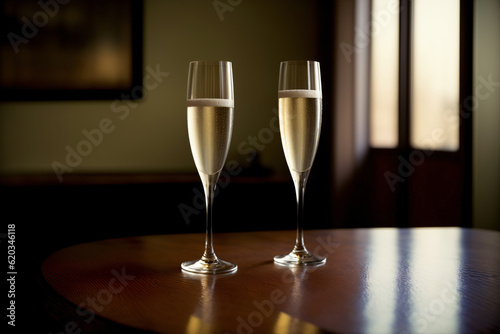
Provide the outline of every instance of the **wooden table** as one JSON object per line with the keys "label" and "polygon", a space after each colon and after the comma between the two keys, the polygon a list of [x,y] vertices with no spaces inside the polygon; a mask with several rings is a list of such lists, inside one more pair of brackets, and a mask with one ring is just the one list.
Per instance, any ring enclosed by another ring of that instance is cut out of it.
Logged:
{"label": "wooden table", "polygon": [[180,271],[180,262],[200,257],[203,250],[204,234],[163,235],[107,240],[73,246],[56,252],[46,259],[41,268],[47,293],[46,307],[60,322],[59,331],[68,333],[113,332],[145,331],[165,333],[455,333],[496,333],[500,331],[500,232],[454,228],[428,228],[410,229],[378,228],[374,229],[347,229],[306,231],[305,240],[309,250],[327,257],[327,263],[321,267],[290,268],[274,265],[272,256],[290,251],[294,240],[294,231],[215,234],[215,250],[220,258],[237,263],[239,268],[236,274],[221,276],[192,276]]}

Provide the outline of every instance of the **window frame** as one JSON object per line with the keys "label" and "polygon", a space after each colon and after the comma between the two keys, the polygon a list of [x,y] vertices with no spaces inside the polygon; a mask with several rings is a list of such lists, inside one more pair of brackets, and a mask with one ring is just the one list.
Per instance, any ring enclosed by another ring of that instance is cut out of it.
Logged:
{"label": "window frame", "polygon": [[[463,184],[461,222],[461,227],[472,227],[472,117],[470,107],[463,102],[473,94],[473,64],[472,60],[473,48],[473,0],[460,0],[459,63],[459,146],[457,151],[433,150],[427,151],[426,159],[440,160],[459,164],[463,175]],[[411,73],[413,29],[413,0],[400,0],[399,33],[399,58],[398,109],[397,146],[393,148],[386,148],[370,147],[372,154],[375,158],[399,157],[409,162],[412,152],[424,150],[411,146]],[[402,182],[398,185],[396,201],[396,220],[399,227],[410,227],[410,201],[412,196],[409,182]]]}

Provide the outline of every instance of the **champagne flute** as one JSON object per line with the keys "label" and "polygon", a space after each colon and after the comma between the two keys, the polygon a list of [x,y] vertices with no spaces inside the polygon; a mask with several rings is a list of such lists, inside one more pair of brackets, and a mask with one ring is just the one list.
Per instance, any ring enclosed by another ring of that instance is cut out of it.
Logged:
{"label": "champagne flute", "polygon": [[194,61],[189,64],[187,95],[187,113],[188,129],[190,145],[194,160],[204,188],[206,205],[206,227],[205,250],[201,259],[182,263],[181,267],[184,271],[197,274],[212,274],[231,273],[237,271],[237,265],[219,259],[214,252],[212,228],[212,206],[216,184],[226,159],[231,138],[233,126],[234,100],[232,63],[227,61]]}
{"label": "champagne flute", "polygon": [[281,265],[291,266],[320,265],[326,262],[326,258],[319,258],[310,253],[304,245],[303,230],[304,219],[303,212],[305,187],[316,153],[320,134],[322,114],[322,97],[320,67],[319,61],[287,61],[281,62],[280,69],[278,99],[279,97],[279,118],[281,138],[285,156],[295,186],[297,202],[297,230],[295,247],[289,254],[274,256],[274,262]]}

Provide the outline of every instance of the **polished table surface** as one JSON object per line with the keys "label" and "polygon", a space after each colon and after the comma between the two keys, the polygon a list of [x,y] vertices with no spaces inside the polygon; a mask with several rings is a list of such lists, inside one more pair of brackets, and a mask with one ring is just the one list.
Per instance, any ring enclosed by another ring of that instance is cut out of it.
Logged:
{"label": "polished table surface", "polygon": [[167,333],[494,333],[500,332],[500,232],[452,227],[403,229],[390,228],[317,230],[305,232],[305,242],[310,251],[327,257],[326,265],[316,267],[287,268],[272,263],[273,256],[291,251],[294,241],[294,231],[258,232],[215,234],[215,250],[219,258],[239,264],[238,273],[222,276],[201,276],[184,274],[180,269],[180,262],[199,258],[203,250],[204,234],[194,234],[146,236],[98,241],[74,246],[57,251],[47,258],[42,265],[42,275],[47,293],[46,307],[68,332],[114,332],[145,331]]}

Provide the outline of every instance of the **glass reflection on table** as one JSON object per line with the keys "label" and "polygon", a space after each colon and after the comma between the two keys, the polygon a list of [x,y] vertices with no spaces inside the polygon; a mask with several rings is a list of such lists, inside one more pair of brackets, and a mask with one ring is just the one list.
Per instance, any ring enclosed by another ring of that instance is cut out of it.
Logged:
{"label": "glass reflection on table", "polygon": [[190,279],[199,280],[201,285],[201,293],[198,304],[192,315],[189,318],[186,327],[185,334],[208,334],[217,333],[221,332],[213,325],[213,320],[215,316],[215,311],[213,307],[214,302],[213,299],[214,294],[213,294],[216,282],[217,276],[202,275],[190,274],[182,271],[183,276]]}
{"label": "glass reflection on table", "polygon": [[302,301],[303,297],[306,292],[304,291],[307,278],[312,272],[318,269],[318,267],[285,267],[275,264],[276,268],[284,271],[281,277],[284,284],[291,286],[290,294],[286,298],[286,304],[290,306],[288,310],[289,313],[283,312],[278,312],[273,328],[273,334],[290,333],[318,334],[320,333],[326,333],[315,325],[311,323],[290,315],[293,314],[301,314]]}
{"label": "glass reflection on table", "polygon": [[274,327],[273,334],[291,333],[312,334],[316,334],[325,333],[320,328],[316,326],[311,323],[303,321],[288,314],[283,312],[279,312]]}

